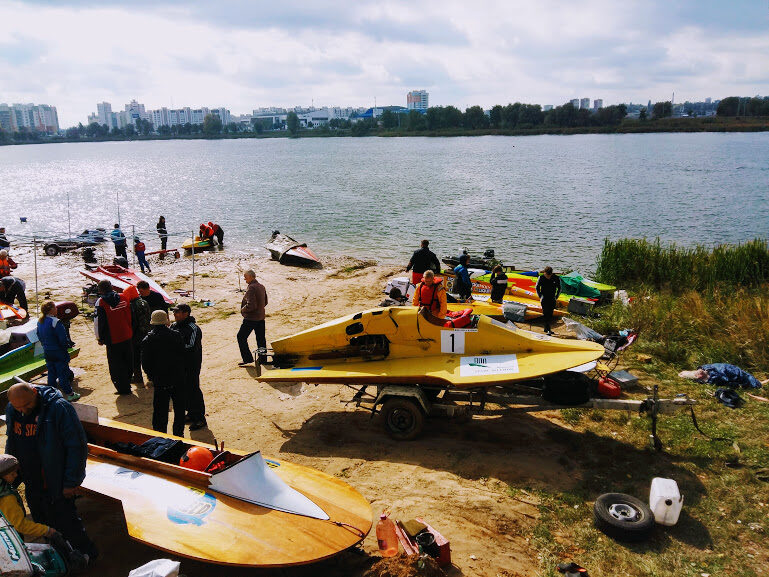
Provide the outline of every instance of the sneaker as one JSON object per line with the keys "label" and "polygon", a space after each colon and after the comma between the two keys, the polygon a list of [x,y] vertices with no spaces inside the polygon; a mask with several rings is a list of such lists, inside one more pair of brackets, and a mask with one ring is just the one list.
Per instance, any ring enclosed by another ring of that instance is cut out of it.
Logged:
{"label": "sneaker", "polygon": [[70,402],[74,402],[80,399],[81,395],[78,392],[74,392],[66,396],[66,400]]}
{"label": "sneaker", "polygon": [[201,421],[195,422],[189,425],[189,429],[190,431],[194,431],[202,429],[206,427],[207,427],[207,422],[205,420]]}
{"label": "sneaker", "polygon": [[253,361],[245,362],[244,360],[243,362],[239,362],[238,365],[240,367],[246,367],[251,365],[255,362]]}

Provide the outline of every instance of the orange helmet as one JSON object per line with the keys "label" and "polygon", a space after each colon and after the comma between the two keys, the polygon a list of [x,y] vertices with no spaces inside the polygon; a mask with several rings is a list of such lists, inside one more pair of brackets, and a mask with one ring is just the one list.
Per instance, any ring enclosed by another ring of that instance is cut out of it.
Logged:
{"label": "orange helmet", "polygon": [[208,448],[195,446],[187,450],[187,452],[180,458],[179,466],[194,470],[203,471],[210,464],[214,457],[212,452]]}

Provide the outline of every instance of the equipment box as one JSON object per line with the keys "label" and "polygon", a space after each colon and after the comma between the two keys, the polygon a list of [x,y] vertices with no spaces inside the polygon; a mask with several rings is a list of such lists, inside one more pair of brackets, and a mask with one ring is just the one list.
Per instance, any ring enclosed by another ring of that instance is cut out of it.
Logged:
{"label": "equipment box", "polygon": [[609,373],[608,377],[620,384],[621,388],[625,390],[638,386],[639,378],[624,370],[612,371],[614,372]]}
{"label": "equipment box", "polygon": [[572,313],[584,316],[589,316],[592,312],[594,304],[592,301],[586,300],[576,297],[569,300],[567,310]]}

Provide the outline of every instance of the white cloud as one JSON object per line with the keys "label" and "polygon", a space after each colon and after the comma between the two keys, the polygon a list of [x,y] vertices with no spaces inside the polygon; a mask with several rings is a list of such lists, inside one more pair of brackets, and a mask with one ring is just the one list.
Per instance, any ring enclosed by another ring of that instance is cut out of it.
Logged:
{"label": "white cloud", "polygon": [[[371,105],[375,96],[379,104],[403,104],[408,89],[426,88],[434,105],[490,105],[515,101],[558,104],[575,97],[603,98],[605,103],[667,99],[674,89],[678,100],[769,93],[769,41],[761,28],[715,17],[676,17],[662,0],[617,3],[606,0],[588,0],[568,5],[556,2],[374,1],[323,3],[222,1],[212,10],[210,3],[120,1],[55,3],[0,0],[0,10],[7,25],[0,32],[0,101],[56,104],[63,127],[83,121],[99,101],[108,100],[116,111],[134,96],[151,108],[163,106],[226,106],[237,114],[265,105]],[[690,14],[711,14],[706,8]]]}

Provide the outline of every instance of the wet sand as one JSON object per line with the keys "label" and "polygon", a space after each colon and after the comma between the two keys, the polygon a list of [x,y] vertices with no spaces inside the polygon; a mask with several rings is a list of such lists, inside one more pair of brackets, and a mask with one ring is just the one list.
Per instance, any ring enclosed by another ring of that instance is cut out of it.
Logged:
{"label": "wet sand", "polygon": [[[252,267],[268,292],[267,342],[343,315],[378,305],[387,278],[403,274],[402,268],[349,259],[324,259],[324,269],[286,267],[269,260],[267,253],[230,255],[226,251],[201,255],[196,267],[196,300],[212,301],[211,307],[181,296],[178,302],[189,302],[203,333],[203,366],[200,383],[205,396],[208,428],[184,434],[205,442],[224,441],[230,447],[252,451],[313,467],[344,479],[372,502],[372,517],[388,507],[400,520],[421,516],[452,541],[453,575],[529,575],[538,570],[537,555],[527,536],[538,513],[536,499],[522,489],[541,485],[557,491],[570,487],[577,473],[569,455],[569,443],[552,443],[552,432],[578,443],[579,435],[559,420],[558,412],[518,413],[494,407],[464,425],[430,419],[421,438],[411,442],[396,442],[385,436],[379,419],[347,402],[355,391],[340,385],[271,386],[257,381],[254,368],[238,368],[239,354],[235,336],[240,324],[239,306],[245,284],[237,282],[243,271]],[[105,350],[96,344],[91,320],[82,316],[73,321],[73,337],[82,350],[72,364],[78,374],[75,385],[84,402],[99,407],[100,416],[151,428],[152,388],[134,388],[132,396],[116,396],[107,371]],[[128,539],[119,505],[84,496],[78,504],[87,527],[103,553],[88,575],[121,575],[151,559],[171,556]],[[47,297],[80,301],[81,287],[88,283],[77,271],[83,264],[78,251],[56,257],[38,256],[39,289]],[[359,575],[378,558],[373,528],[360,551],[348,552],[319,565],[280,571],[261,571],[259,575]],[[165,261],[150,256],[154,279],[165,284],[167,292],[192,289],[190,258]],[[220,567],[182,560],[182,572],[189,576],[253,576],[253,570]],[[20,265],[16,275],[27,280],[31,310],[34,302],[34,274],[29,251],[12,252]],[[107,245],[103,254],[112,256]]]}

